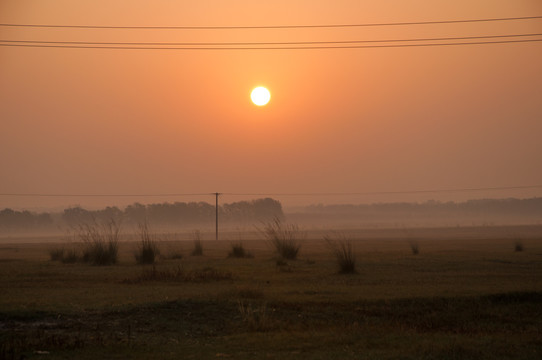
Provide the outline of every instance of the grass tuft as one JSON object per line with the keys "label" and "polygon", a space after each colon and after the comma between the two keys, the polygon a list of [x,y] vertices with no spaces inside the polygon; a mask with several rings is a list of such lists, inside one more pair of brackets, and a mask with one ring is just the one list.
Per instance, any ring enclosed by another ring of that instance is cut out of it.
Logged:
{"label": "grass tuft", "polygon": [[94,222],[81,224],[78,229],[79,235],[83,243],[82,260],[90,264],[103,266],[116,264],[118,261],[118,245],[120,233],[120,225],[115,220],[111,219],[110,221],[100,224]]}
{"label": "grass tuft", "polygon": [[140,243],[135,255],[136,262],[139,264],[154,264],[156,261],[160,253],[157,243],[154,236],[150,233],[147,222],[139,223],[139,229]]}
{"label": "grass tuft", "polygon": [[231,244],[231,249],[228,255],[228,257],[233,258],[252,258],[253,256],[250,252],[246,251],[241,241],[239,241],[239,242]]}
{"label": "grass tuft", "polygon": [[341,235],[336,238],[326,235],[324,238],[331,250],[335,256],[337,264],[339,268],[339,273],[344,274],[351,274],[356,273],[356,261],[353,246],[353,242],[345,236]]}
{"label": "grass tuft", "polygon": [[285,259],[293,260],[297,259],[299,253],[301,248],[301,241],[306,238],[306,233],[300,230],[296,224],[283,224],[281,220],[276,216],[273,221],[268,223],[261,232],[263,233],[266,239],[281,257]]}

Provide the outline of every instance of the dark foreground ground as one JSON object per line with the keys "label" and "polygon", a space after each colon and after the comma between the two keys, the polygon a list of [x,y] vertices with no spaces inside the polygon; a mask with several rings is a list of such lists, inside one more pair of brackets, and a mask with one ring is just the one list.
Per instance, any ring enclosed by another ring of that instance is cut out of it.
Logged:
{"label": "dark foreground ground", "polygon": [[270,358],[285,359],[538,359],[542,357],[542,292],[496,294],[480,297],[396,299],[389,301],[361,301],[350,303],[295,303],[285,302],[271,303],[250,299],[237,302],[227,301],[171,301],[126,308],[112,312],[92,312],[76,314],[10,312],[1,314],[1,359],[37,358],[58,359],[94,359],[98,358],[125,359],[233,358],[238,359]]}

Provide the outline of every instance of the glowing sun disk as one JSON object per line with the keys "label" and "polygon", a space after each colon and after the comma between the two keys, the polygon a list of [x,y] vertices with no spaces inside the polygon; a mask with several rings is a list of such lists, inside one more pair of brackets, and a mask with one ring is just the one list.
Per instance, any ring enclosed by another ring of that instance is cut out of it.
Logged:
{"label": "glowing sun disk", "polygon": [[269,101],[271,96],[269,90],[264,87],[259,86],[253,89],[251,93],[251,99],[254,104],[258,106],[262,106],[266,105]]}

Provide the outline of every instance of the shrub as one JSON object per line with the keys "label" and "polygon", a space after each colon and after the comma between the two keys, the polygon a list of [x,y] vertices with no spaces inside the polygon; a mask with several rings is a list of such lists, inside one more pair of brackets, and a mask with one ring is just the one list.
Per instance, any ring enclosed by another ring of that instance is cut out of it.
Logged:
{"label": "shrub", "polygon": [[275,217],[273,221],[267,224],[262,231],[265,237],[275,249],[278,254],[283,258],[293,260],[297,258],[301,247],[301,241],[306,237],[306,233],[300,230],[298,226],[294,224],[283,224],[279,218]]}
{"label": "shrub", "polygon": [[524,249],[524,247],[522,242],[518,240],[518,241],[515,242],[515,247],[514,245],[515,252],[522,252]]}
{"label": "shrub", "polygon": [[333,239],[331,236],[327,235],[324,238],[331,250],[335,256],[339,269],[339,273],[344,274],[352,273],[356,273],[356,261],[353,246],[352,240],[343,235],[336,239]]}
{"label": "shrub", "polygon": [[194,247],[194,248],[191,254],[193,256],[202,256],[203,254],[203,245],[200,237],[200,233],[199,230],[196,230],[193,235]]}
{"label": "shrub", "polygon": [[136,260],[138,264],[154,264],[159,254],[159,250],[154,237],[149,231],[147,222],[139,223],[139,229],[140,243],[135,255]]}
{"label": "shrub", "polygon": [[95,265],[109,265],[116,264],[118,260],[118,244],[120,233],[120,226],[115,220],[111,219],[110,221],[100,224],[95,222],[91,223],[86,223],[79,225],[78,232],[83,243],[82,260]]}
{"label": "shrub", "polygon": [[228,253],[228,257],[233,258],[246,258],[253,257],[253,255],[245,250],[243,245],[239,240],[239,242],[231,244],[231,250],[229,254]]}

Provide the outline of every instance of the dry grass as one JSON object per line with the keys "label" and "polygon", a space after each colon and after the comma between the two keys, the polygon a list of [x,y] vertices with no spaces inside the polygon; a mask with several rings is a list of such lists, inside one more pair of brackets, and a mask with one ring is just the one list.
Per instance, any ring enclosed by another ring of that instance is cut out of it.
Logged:
{"label": "dry grass", "polygon": [[77,229],[79,237],[83,243],[82,258],[83,261],[95,265],[112,265],[117,263],[118,259],[118,248],[121,225],[113,219],[103,223],[96,223],[98,222],[80,224]]}
{"label": "dry grass", "polygon": [[252,253],[248,252],[244,247],[243,243],[240,240],[239,242],[231,243],[231,249],[229,253],[228,252],[228,257],[233,258],[252,258],[254,257]]}
{"label": "dry grass", "polygon": [[344,274],[352,274],[356,273],[356,259],[353,245],[353,241],[345,235],[340,235],[333,237],[329,235],[325,235],[324,238],[335,257],[339,269],[339,273]]}
{"label": "dry grass", "polygon": [[[256,257],[239,261],[226,259],[232,245],[226,241],[204,241],[205,257],[185,257],[181,260],[162,260],[164,267],[176,267],[180,262],[186,271],[208,267],[231,272],[236,279],[236,286],[260,287],[262,283],[272,291],[264,291],[275,299],[303,301],[308,299],[325,300],[334,294],[344,300],[355,300],[361,296],[365,298],[386,298],[439,295],[443,289],[451,295],[482,294],[486,292],[516,290],[519,284],[537,284],[537,269],[526,271],[540,261],[538,253],[542,253],[542,245],[539,241],[524,239],[524,246],[530,249],[517,254],[510,250],[510,239],[472,240],[419,240],[425,256],[414,259],[405,255],[403,238],[387,240],[356,240],[356,261],[363,265],[360,278],[334,278],[337,268],[335,255],[331,254],[327,243],[321,240],[306,240],[303,255],[313,261],[291,261],[276,257],[266,241],[245,240]],[[0,306],[12,298],[27,306],[55,303],[56,295],[74,299],[72,303],[91,308],[97,302],[83,293],[86,288],[98,289],[96,296],[103,298],[103,303],[122,303],[130,297],[134,301],[150,301],[166,294],[168,290],[131,289],[135,294],[117,285],[125,279],[137,277],[142,270],[138,267],[131,268],[136,264],[133,254],[138,243],[122,242],[119,253],[119,266],[105,269],[87,268],[77,263],[67,272],[63,265],[48,261],[51,244],[35,244],[5,245],[6,250],[0,250],[0,280],[4,279],[3,289],[10,289],[0,301]],[[228,289],[200,287],[176,289],[168,296],[213,296]],[[178,247],[191,248],[191,240],[180,241]],[[56,284],[56,292],[52,293],[48,287],[50,283]],[[32,273],[39,273],[41,277],[32,277]]]}
{"label": "dry grass", "polygon": [[306,237],[306,232],[302,231],[296,224],[283,224],[281,220],[277,217],[271,222],[267,223],[261,231],[267,240],[275,250],[279,256],[285,259],[292,260],[296,259],[300,251],[302,242]]}
{"label": "dry grass", "polygon": [[137,250],[134,255],[137,263],[140,264],[154,264],[156,261],[160,253],[157,243],[156,236],[149,231],[149,227],[147,222],[143,222],[138,225],[139,229],[138,234],[140,238],[140,242]]}
{"label": "dry grass", "polygon": [[[0,245],[0,348],[13,353],[14,358],[38,356],[32,351],[47,351],[50,359],[73,358],[83,359],[104,358],[174,358],[180,354],[188,358],[218,358],[250,359],[266,353],[272,358],[305,358],[354,359],[363,353],[368,358],[402,358],[406,359],[455,358],[479,359],[504,358],[534,359],[540,354],[541,318],[534,316],[542,304],[542,268],[540,264],[542,249],[540,238],[521,238],[528,251],[512,252],[510,238],[446,238],[418,239],[424,255],[416,258],[405,253],[405,238],[356,239],[356,259],[359,263],[359,276],[337,276],[336,258],[320,234],[303,243],[303,255],[314,261],[281,261],[280,267],[289,267],[290,271],[277,271],[277,257],[266,241],[244,239],[256,258],[239,261],[226,258],[232,244],[225,241],[205,241],[205,257],[187,257],[180,261],[164,260],[153,268],[137,266],[133,256],[137,243],[123,242],[119,250],[119,265],[112,267],[89,266],[79,263],[65,265],[51,261],[48,250],[58,245],[53,244],[4,243]],[[178,244],[188,249],[193,243],[188,240]]]}

